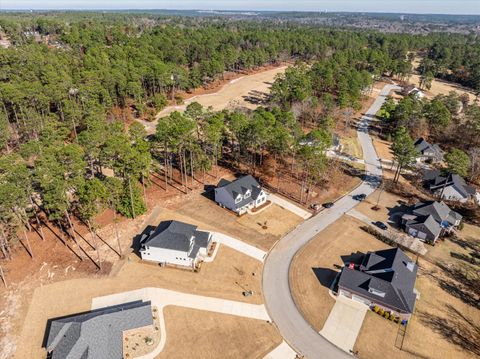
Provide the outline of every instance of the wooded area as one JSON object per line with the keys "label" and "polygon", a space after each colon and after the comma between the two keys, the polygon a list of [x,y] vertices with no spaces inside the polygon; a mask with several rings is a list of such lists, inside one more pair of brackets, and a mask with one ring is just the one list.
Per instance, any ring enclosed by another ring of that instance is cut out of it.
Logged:
{"label": "wooded area", "polygon": [[[107,207],[127,217],[136,217],[146,211],[145,190],[151,172],[161,173],[166,185],[172,181],[173,169],[179,172],[185,193],[189,190],[189,181],[198,181],[222,159],[235,167],[242,162],[254,173],[265,156],[291,156],[302,175],[302,187],[307,188],[324,176],[327,160],[323,153],[331,143],[332,133],[340,118],[348,125],[353,110],[359,109],[363,94],[371,89],[375,80],[385,75],[405,79],[412,73],[410,53],[423,52],[427,54],[421,72],[455,80],[478,91],[480,87],[480,46],[476,38],[461,35],[435,34],[425,36],[325,29],[313,26],[246,22],[206,21],[199,19],[151,17],[132,15],[79,14],[34,17],[26,15],[5,14],[0,17],[0,29],[12,46],[0,49],[0,152],[0,245],[4,258],[9,258],[11,245],[22,235],[28,241],[25,231],[33,225],[43,237],[39,213],[43,213],[78,247],[72,216],[80,218],[95,236],[94,216]],[[130,124],[119,113],[129,109],[138,117],[151,119],[174,98],[178,90],[188,91],[221,78],[226,71],[241,71],[289,60],[297,63],[275,81],[267,108],[214,112],[195,103],[190,104],[184,114],[176,112],[159,121],[156,135],[148,138],[142,125],[136,122]],[[421,107],[409,97],[384,112],[396,122],[393,126],[417,127],[416,112],[434,135],[456,118],[445,96]],[[469,106],[463,125],[480,132],[479,107]],[[306,138],[303,128],[315,129]],[[472,141],[477,141],[480,136],[471,134]],[[478,150],[478,142],[470,144]]]}

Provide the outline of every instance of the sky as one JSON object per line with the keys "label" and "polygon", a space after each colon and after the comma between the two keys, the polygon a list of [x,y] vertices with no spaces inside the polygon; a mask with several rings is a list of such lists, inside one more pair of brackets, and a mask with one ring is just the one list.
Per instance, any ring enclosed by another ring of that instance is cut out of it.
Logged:
{"label": "sky", "polygon": [[418,13],[453,14],[475,14],[480,15],[480,0],[331,0],[327,1],[319,0],[246,0],[240,1],[232,0],[123,0],[0,0],[0,10],[15,9],[186,9],[209,10],[284,10],[307,11],[336,11],[369,12]]}

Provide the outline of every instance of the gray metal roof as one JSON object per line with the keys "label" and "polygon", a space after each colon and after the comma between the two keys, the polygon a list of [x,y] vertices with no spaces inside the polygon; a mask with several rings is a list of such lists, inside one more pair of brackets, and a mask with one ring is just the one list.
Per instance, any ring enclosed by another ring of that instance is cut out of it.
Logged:
{"label": "gray metal roof", "polygon": [[[239,203],[235,203],[235,208],[241,208],[246,205],[257,199],[262,190],[260,185],[253,176],[247,175],[230,182],[224,179],[221,180],[217,186],[217,188],[222,188],[226,190],[233,199],[237,198],[238,194],[242,194],[242,199]],[[247,191],[251,191],[251,196],[247,198],[243,197]]]}
{"label": "gray metal roof", "polygon": [[198,231],[197,226],[182,222],[173,220],[169,221],[161,222],[158,227],[142,239],[142,244],[153,247],[176,250],[185,252],[189,252],[192,244],[202,247],[208,247],[210,234],[209,232]]}
{"label": "gray metal roof", "polygon": [[123,359],[123,331],[153,325],[152,311],[150,302],[135,301],[114,306],[95,310],[66,317],[51,320],[46,347],[52,359],[95,359],[99,358],[106,359]]}
{"label": "gray metal roof", "polygon": [[[403,313],[412,313],[415,304],[416,296],[413,291],[416,279],[417,269],[417,265],[398,248],[394,248],[373,252],[368,252],[365,256],[359,270],[344,267],[340,276],[339,282],[339,286],[362,296],[370,299],[374,302],[382,304]],[[369,292],[369,288],[385,293],[384,297],[379,296]]]}

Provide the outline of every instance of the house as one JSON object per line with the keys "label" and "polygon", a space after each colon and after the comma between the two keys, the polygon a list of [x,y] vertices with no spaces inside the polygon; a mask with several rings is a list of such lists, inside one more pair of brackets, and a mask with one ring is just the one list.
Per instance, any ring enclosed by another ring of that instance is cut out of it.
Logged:
{"label": "house", "polygon": [[414,144],[415,147],[420,156],[417,157],[417,161],[422,162],[439,162],[443,161],[443,157],[444,153],[441,149],[437,144],[431,144],[427,142],[424,138],[419,138]]}
{"label": "house", "polygon": [[47,326],[47,338],[45,347],[50,359],[123,359],[123,331],[147,327],[153,325],[151,302],[135,301],[78,314],[50,320]]}
{"label": "house", "polygon": [[406,255],[399,248],[394,248],[373,252],[369,252],[363,257],[360,265],[351,264],[344,267],[341,272],[338,284],[338,293],[353,300],[363,303],[369,306],[380,306],[383,310],[392,312],[402,319],[409,319],[414,309],[416,298],[417,296],[414,287],[416,279],[417,269],[417,265]]}
{"label": "house", "polygon": [[433,170],[428,170],[424,172],[424,178],[423,178],[425,187],[442,199],[462,202],[463,203],[475,198],[476,194],[476,190],[475,187],[467,185],[464,179],[457,174],[445,173],[437,169]]}
{"label": "house", "polygon": [[431,243],[435,243],[438,238],[446,233],[450,232],[455,228],[459,226],[463,216],[452,210],[443,202],[428,201],[426,202],[419,202],[412,206],[409,211],[402,216],[402,225],[407,233],[412,236]]}
{"label": "house", "polygon": [[[343,147],[341,143],[340,138],[337,134],[333,133],[331,139],[332,142],[330,147],[326,151],[341,152],[343,148]],[[297,143],[301,146],[312,146],[316,144],[316,140],[312,138],[311,134],[309,133],[302,139]]]}
{"label": "house", "polygon": [[250,209],[258,207],[267,202],[267,194],[253,176],[248,175],[237,179],[231,182],[224,179],[221,180],[215,190],[215,201],[222,207],[230,209],[239,215],[246,213]]}
{"label": "house", "polygon": [[415,97],[416,98],[420,100],[424,98],[425,96],[424,92],[423,92],[419,89],[415,87],[412,88],[412,89],[407,92],[407,94]]}
{"label": "house", "polygon": [[148,234],[142,236],[140,243],[140,253],[142,260],[146,260],[164,264],[168,264],[191,267],[194,268],[200,260],[208,255],[208,250],[212,242],[212,238],[211,233],[198,230],[197,226],[173,220],[160,223],[157,227]]}

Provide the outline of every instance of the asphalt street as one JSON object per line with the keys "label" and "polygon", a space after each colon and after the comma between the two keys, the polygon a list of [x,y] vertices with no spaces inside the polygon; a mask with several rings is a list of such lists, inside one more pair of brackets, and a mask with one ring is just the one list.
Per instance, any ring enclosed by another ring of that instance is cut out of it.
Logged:
{"label": "asphalt street", "polygon": [[382,168],[371,139],[368,133],[368,124],[381,107],[391,90],[395,89],[396,85],[386,85],[382,90],[372,105],[360,121],[357,131],[359,141],[363,149],[366,171],[364,182],[350,193],[338,200],[332,208],[324,210],[310,219],[304,222],[291,232],[281,239],[268,255],[265,261],[263,275],[263,293],[267,310],[271,318],[278,328],[285,341],[300,354],[310,359],[325,358],[350,358],[350,355],[334,345],[313,329],[297,308],[292,297],[289,282],[289,271],[290,265],[296,253],[320,232],[358,204],[351,196],[363,193],[368,195],[376,190],[382,175]]}

